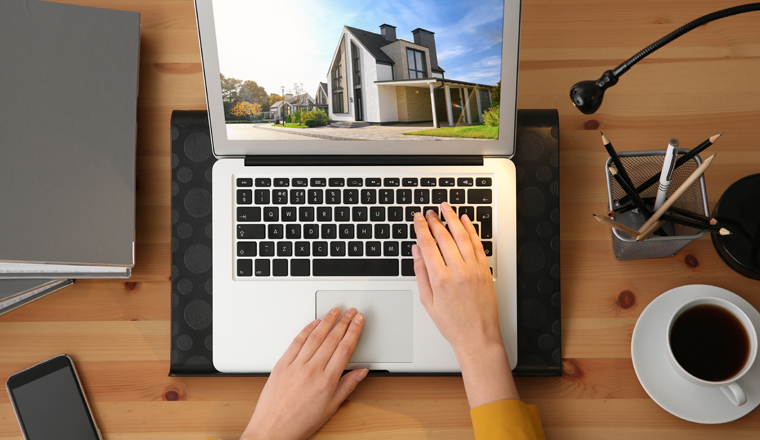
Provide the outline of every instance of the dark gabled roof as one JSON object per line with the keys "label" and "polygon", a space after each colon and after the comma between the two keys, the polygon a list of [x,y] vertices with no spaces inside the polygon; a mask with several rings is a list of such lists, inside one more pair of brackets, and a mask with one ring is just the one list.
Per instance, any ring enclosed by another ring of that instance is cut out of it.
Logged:
{"label": "dark gabled roof", "polygon": [[440,68],[440,66],[436,68],[431,68],[431,70],[435,72],[439,72],[444,73],[445,71],[444,69]]}
{"label": "dark gabled roof", "polygon": [[393,65],[394,63],[392,59],[384,52],[379,48],[390,43],[392,43],[382,36],[382,35],[351,27],[347,26],[346,27],[360,42],[370,53],[375,58],[377,62]]}
{"label": "dark gabled roof", "polygon": [[321,88],[325,90],[326,93],[328,89],[327,87],[327,83],[321,82],[320,81],[318,88],[318,89]]}

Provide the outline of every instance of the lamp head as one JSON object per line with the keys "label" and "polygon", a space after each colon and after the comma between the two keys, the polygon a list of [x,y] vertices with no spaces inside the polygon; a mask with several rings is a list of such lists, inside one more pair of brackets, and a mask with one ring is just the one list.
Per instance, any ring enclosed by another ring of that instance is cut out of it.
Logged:
{"label": "lamp head", "polygon": [[574,106],[576,106],[583,114],[592,114],[596,112],[601,105],[603,100],[605,90],[617,83],[618,79],[614,74],[612,70],[607,70],[599,80],[593,81],[589,80],[585,81],[581,81],[572,86],[570,92],[570,96]]}

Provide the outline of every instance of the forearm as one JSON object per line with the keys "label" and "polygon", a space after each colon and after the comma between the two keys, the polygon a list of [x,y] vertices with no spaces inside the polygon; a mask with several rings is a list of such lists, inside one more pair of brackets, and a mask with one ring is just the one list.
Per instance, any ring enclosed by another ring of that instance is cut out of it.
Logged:
{"label": "forearm", "polygon": [[457,358],[461,366],[464,384],[469,404],[471,409],[484,404],[500,400],[520,400],[512,375],[508,357],[501,341],[475,347],[468,347],[468,349],[457,352]]}

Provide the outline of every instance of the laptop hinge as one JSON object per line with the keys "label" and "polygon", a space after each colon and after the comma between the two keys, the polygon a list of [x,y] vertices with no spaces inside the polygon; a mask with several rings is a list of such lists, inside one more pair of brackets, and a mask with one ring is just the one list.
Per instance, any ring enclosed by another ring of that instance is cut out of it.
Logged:
{"label": "laptop hinge", "polygon": [[258,155],[254,156],[245,156],[245,166],[392,166],[483,166],[483,157],[475,155],[350,155]]}

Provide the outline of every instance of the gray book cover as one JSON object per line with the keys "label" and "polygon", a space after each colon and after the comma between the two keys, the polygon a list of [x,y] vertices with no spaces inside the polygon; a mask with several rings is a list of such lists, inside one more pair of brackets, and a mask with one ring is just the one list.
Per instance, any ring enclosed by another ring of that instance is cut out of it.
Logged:
{"label": "gray book cover", "polygon": [[69,5],[30,0],[1,0],[0,5],[0,168],[0,261],[132,267],[135,220],[136,103],[138,88],[140,26],[138,13]]}

